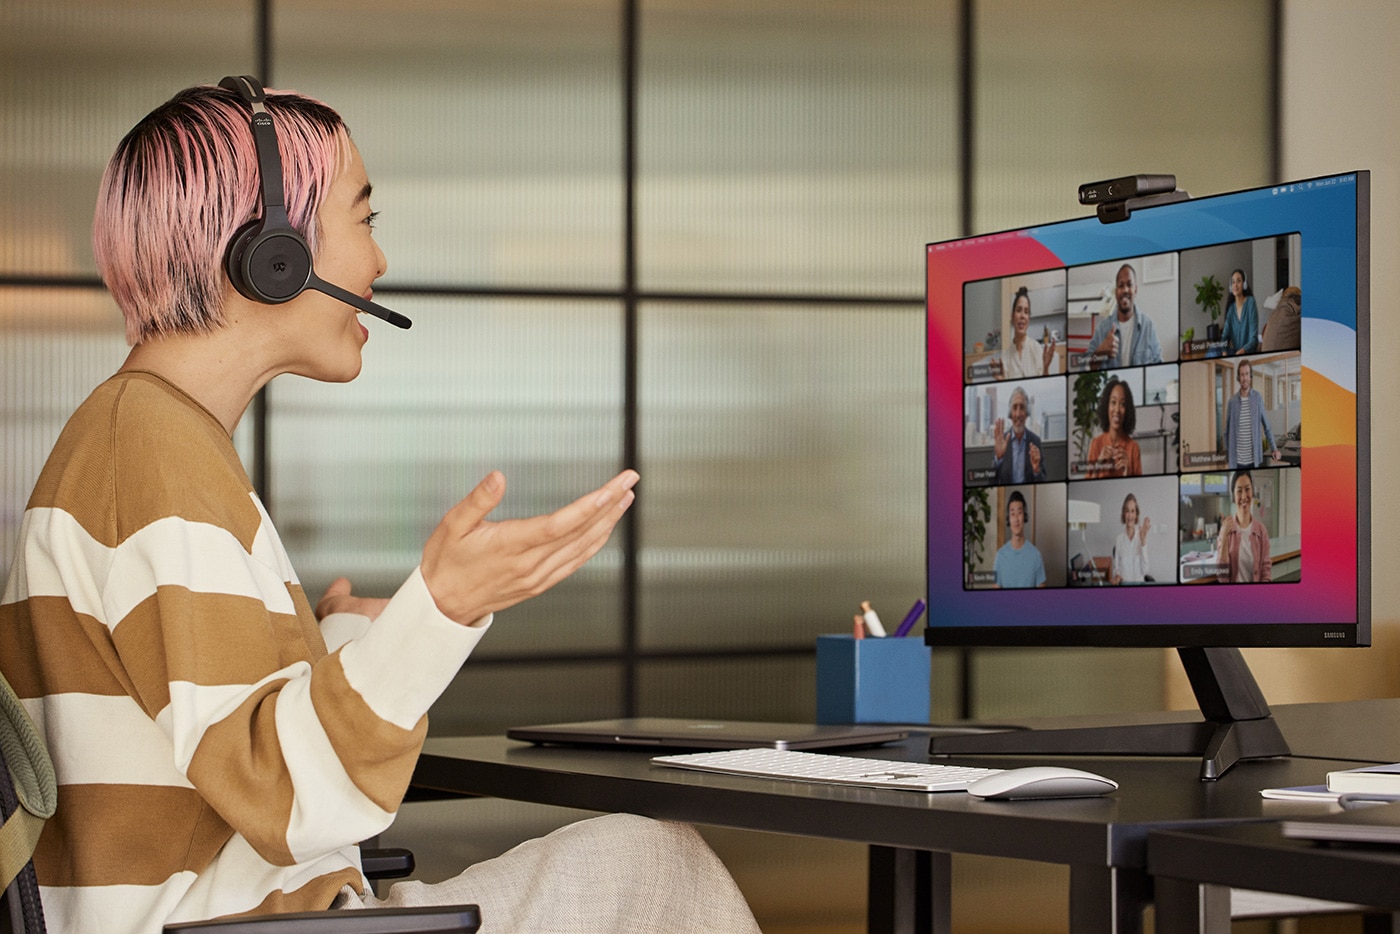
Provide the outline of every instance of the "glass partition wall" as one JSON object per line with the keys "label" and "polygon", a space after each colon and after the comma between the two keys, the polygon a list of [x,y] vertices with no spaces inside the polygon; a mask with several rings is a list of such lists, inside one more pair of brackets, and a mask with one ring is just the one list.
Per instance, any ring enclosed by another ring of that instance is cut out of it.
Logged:
{"label": "glass partition wall", "polygon": [[[933,240],[1077,214],[1077,183],[1136,171],[1177,172],[1183,188],[1204,194],[1272,180],[1275,3],[1061,3],[996,0],[485,0],[326,1],[6,0],[0,16],[0,563],[8,568],[27,492],[66,415],[125,355],[120,316],[96,279],[88,235],[103,161],[134,122],[180,87],[262,69],[270,83],[323,98],[344,113],[372,176],[388,270],[375,295],[416,321],[406,333],[372,323],[363,376],[345,387],[279,378],[236,437],[311,595],[344,573],[362,590],[387,593],[410,571],[435,520],[491,468],[507,473],[506,517],[554,509],[629,464],[643,473],[637,505],[603,554],[548,595],[505,612],[432,718],[435,733],[485,732],[519,722],[631,713],[810,719],[814,712],[813,647],[817,634],[846,631],[861,599],[896,617],[924,592],[922,244]],[[1061,653],[1058,698],[1028,673],[1044,654],[1027,651],[935,656],[934,716],[1151,708],[1160,702],[1159,652]],[[1091,25],[1109,16],[1137,27],[1127,43]]]}

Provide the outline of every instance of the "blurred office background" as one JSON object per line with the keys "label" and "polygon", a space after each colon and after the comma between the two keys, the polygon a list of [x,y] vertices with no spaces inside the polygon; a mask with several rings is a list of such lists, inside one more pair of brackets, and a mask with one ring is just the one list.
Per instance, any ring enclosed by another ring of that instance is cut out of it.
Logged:
{"label": "blurred office background", "polygon": [[[1138,171],[1175,173],[1182,188],[1201,195],[1358,168],[1373,169],[1374,340],[1388,347],[1397,335],[1384,297],[1397,293],[1396,68],[1389,55],[1400,34],[1387,0],[1335,5],[1316,0],[1014,2],[1007,0],[248,0],[5,0],[0,20],[0,564],[8,569],[27,492],[66,416],[125,356],[120,316],[97,280],[88,237],[97,179],[118,138],[178,88],[242,72],[325,99],[344,115],[369,167],[389,271],[375,297],[415,319],[407,333],[371,321],[363,375],[348,387],[276,380],[235,437],[312,597],[344,573],[364,592],[389,592],[413,567],[436,518],[493,467],[508,476],[505,516],[553,510],[630,464],[643,473],[637,505],[606,551],[552,593],[506,612],[431,717],[434,734],[494,733],[513,723],[636,713],[809,720],[814,714],[814,637],[847,629],[860,599],[897,618],[924,591],[922,244],[1080,214],[1079,183]],[[934,719],[1154,709],[1179,702],[1173,655],[1144,649],[935,651]],[[853,930],[862,923],[864,857],[860,847],[715,833],[768,930]],[[1394,693],[1393,583],[1377,580],[1378,650],[1253,661],[1273,702]],[[435,811],[430,824],[462,817],[461,861],[569,816],[494,801]],[[1055,869],[962,859],[959,878],[1033,889],[1052,902],[1065,885]],[[967,930],[1062,930],[1058,916],[1005,899],[958,915]],[[1394,492],[1375,489],[1377,529],[1397,513]],[[1395,440],[1378,436],[1375,463],[1393,462]],[[1394,389],[1395,372],[1379,368],[1376,387]]]}

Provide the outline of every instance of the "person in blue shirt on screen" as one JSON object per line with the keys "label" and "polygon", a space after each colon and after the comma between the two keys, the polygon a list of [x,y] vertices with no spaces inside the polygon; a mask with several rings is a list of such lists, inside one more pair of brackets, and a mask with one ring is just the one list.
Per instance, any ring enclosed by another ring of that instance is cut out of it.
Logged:
{"label": "person in blue shirt on screen", "polygon": [[1222,338],[1225,342],[1227,355],[1239,355],[1259,351],[1259,333],[1257,305],[1243,270],[1234,269],[1230,278],[1230,301],[1225,311]]}
{"label": "person in blue shirt on screen", "polygon": [[1123,264],[1118,271],[1115,281],[1115,296],[1116,314],[1107,316],[1096,325],[1089,344],[1092,354],[1092,366],[1097,369],[1162,363],[1162,352],[1151,318],[1136,309],[1137,282],[1135,268],[1128,264]]}
{"label": "person in blue shirt on screen", "polygon": [[996,552],[994,563],[996,586],[1000,588],[1029,588],[1046,586],[1046,576],[1044,563],[1039,550],[1026,539],[1025,527],[1027,516],[1026,500],[1020,491],[1013,491],[1009,497],[1007,507],[1007,521],[1012,537]]}

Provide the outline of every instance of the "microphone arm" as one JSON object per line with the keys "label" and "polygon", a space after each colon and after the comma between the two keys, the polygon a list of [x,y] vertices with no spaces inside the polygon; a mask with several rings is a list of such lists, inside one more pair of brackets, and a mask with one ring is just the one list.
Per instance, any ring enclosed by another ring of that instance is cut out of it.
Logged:
{"label": "microphone arm", "polygon": [[350,292],[318,277],[313,270],[307,282],[306,288],[316,290],[403,329],[411,328],[412,321],[407,317]]}

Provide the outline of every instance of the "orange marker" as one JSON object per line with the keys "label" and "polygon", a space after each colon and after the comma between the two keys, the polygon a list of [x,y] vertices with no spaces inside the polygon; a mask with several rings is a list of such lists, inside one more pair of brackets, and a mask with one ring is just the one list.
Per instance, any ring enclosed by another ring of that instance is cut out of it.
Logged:
{"label": "orange marker", "polygon": [[859,604],[863,612],[863,619],[869,635],[876,637],[884,637],[886,632],[878,615],[871,605],[869,601],[863,601]]}

